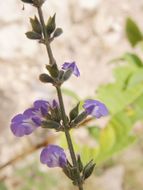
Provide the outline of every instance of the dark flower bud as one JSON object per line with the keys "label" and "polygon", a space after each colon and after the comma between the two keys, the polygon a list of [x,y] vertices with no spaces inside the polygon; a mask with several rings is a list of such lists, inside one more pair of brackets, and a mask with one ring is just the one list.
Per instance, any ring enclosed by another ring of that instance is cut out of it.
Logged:
{"label": "dark flower bud", "polygon": [[53,36],[54,37],[59,37],[63,32],[62,28],[57,28],[54,33]]}
{"label": "dark flower bud", "polygon": [[31,31],[25,33],[27,37],[28,38],[33,40],[37,40],[42,38],[41,34]]}
{"label": "dark flower bud", "polygon": [[89,178],[92,173],[96,164],[92,162],[94,161],[92,159],[90,162],[86,164],[83,170],[83,176],[82,177],[84,181],[86,178],[87,180],[88,176]]}
{"label": "dark flower bud", "polygon": [[65,71],[64,75],[63,73],[62,81],[65,81],[69,79],[73,72],[71,69],[67,69],[69,70]]}
{"label": "dark flower bud", "polygon": [[44,83],[54,83],[54,80],[47,74],[44,73],[39,76],[39,80]]}

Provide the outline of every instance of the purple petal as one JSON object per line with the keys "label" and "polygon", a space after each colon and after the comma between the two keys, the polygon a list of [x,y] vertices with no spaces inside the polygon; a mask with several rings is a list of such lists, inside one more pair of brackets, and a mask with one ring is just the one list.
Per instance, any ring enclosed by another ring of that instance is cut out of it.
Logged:
{"label": "purple petal", "polygon": [[97,100],[86,100],[83,106],[83,107],[87,113],[88,114],[89,114],[96,117],[96,118],[100,118],[101,116],[105,116],[109,114],[107,113],[109,113],[107,108],[106,108],[105,104],[104,104]]}
{"label": "purple petal", "polygon": [[52,102],[52,109],[58,108],[59,106],[56,100],[54,99]]}
{"label": "purple petal", "polygon": [[10,128],[11,126],[11,130],[15,136],[20,137],[24,136],[25,134],[25,130],[23,126],[18,124],[11,124]]}
{"label": "purple petal", "polygon": [[49,102],[44,100],[38,100],[34,102],[34,108],[38,110],[40,110],[40,111],[42,115],[42,116],[46,116],[48,112],[49,108]]}
{"label": "purple petal", "polygon": [[32,121],[36,124],[34,125],[40,126],[42,122],[41,118],[37,117],[32,117]]}
{"label": "purple petal", "polygon": [[25,110],[23,114],[23,115],[25,119],[28,118],[29,118],[33,116],[37,113],[37,110],[34,108],[28,108],[30,109]]}
{"label": "purple petal", "polygon": [[75,62],[71,62],[71,63],[66,62],[62,65],[62,69],[65,70],[71,69],[74,75],[78,77],[80,76],[80,73],[78,68]]}
{"label": "purple petal", "polygon": [[21,114],[17,114],[19,115],[14,116],[11,121],[13,123],[21,123],[23,120],[23,115]]}
{"label": "purple petal", "polygon": [[49,167],[63,167],[66,163],[66,156],[63,149],[60,147],[56,145],[48,145],[47,147],[43,149],[41,153],[40,158],[41,163],[45,164]]}
{"label": "purple petal", "polygon": [[34,108],[36,109],[40,109],[42,107],[47,108],[48,107],[48,103],[50,102],[43,100],[38,100],[34,102]]}

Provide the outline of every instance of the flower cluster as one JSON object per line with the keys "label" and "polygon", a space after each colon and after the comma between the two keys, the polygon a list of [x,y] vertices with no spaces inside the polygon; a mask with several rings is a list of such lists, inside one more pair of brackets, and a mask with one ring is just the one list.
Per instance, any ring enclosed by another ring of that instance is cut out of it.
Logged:
{"label": "flower cluster", "polygon": [[51,109],[54,109],[58,107],[58,103],[54,99],[51,104],[50,102],[43,100],[38,100],[34,102],[32,107],[28,109],[27,109],[22,113],[24,114],[19,114],[14,117],[11,121],[11,129],[14,135],[18,137],[22,137],[22,136],[31,134],[34,130],[41,126],[43,121],[45,120],[48,113]]}
{"label": "flower cluster", "polygon": [[[21,114],[16,115],[11,121],[11,130],[15,136],[20,137],[31,134],[32,132],[42,125],[43,122],[47,120],[47,116],[49,116],[50,114],[50,118],[55,118],[51,115],[53,114],[53,110],[55,110],[59,109],[59,106],[56,100],[54,100],[51,102],[43,100],[38,100],[34,102],[32,107],[28,109],[27,109]],[[42,150],[40,158],[41,162],[49,167],[63,167],[66,165],[67,161],[66,156],[63,149],[60,147],[56,145],[48,145],[47,147]],[[85,100],[83,107],[87,115],[90,115],[97,118],[108,115],[108,111],[105,105],[99,101],[88,99],[90,100]],[[78,68],[74,62],[71,63],[65,62],[62,67],[63,70],[66,70],[71,69],[71,70],[76,77],[80,76],[80,73]]]}

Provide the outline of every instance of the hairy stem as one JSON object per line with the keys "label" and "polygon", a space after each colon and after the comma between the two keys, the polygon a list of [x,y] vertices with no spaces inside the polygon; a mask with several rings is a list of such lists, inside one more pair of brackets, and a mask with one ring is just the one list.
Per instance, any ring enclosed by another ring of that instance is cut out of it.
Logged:
{"label": "hairy stem", "polygon": [[[73,146],[71,137],[68,129],[68,125],[66,116],[64,104],[62,95],[61,91],[61,87],[56,87],[57,94],[59,101],[61,112],[64,128],[64,130],[67,142],[71,157],[73,165],[76,170],[76,181],[75,181],[78,186],[79,190],[83,190],[82,182],[81,180],[80,173],[78,167],[76,156],[74,151],[74,147]],[[54,64],[56,63],[54,58],[53,55],[50,45],[47,33],[45,24],[41,7],[38,7],[38,12],[40,20],[41,23],[44,36],[45,43],[48,55],[50,62],[50,64]]]}

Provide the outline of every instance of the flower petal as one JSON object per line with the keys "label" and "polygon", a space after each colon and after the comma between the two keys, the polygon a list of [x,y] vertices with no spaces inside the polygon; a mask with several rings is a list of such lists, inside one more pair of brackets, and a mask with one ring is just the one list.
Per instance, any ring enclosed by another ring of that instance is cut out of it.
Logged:
{"label": "flower petal", "polygon": [[97,118],[101,118],[99,117],[104,116],[108,115],[109,112],[108,111],[107,107],[105,106],[106,105],[97,100],[93,100],[89,99],[85,101],[83,107],[87,113],[88,114],[93,116]]}
{"label": "flower petal", "polygon": [[62,65],[62,69],[65,70],[71,69],[74,75],[78,77],[80,76],[80,73],[78,68],[75,62],[70,62],[72,63],[66,62]]}
{"label": "flower petal", "polygon": [[43,149],[41,153],[40,158],[41,163],[45,164],[49,167],[63,167],[66,163],[66,156],[63,149],[60,147],[56,145],[48,145],[47,147]]}

